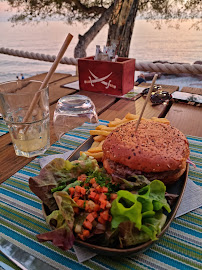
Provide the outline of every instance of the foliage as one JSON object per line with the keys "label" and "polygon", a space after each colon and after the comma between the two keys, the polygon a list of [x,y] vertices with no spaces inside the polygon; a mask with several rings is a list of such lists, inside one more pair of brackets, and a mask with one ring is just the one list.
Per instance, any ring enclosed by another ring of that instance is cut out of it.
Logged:
{"label": "foliage", "polygon": [[21,0],[7,0],[10,6],[14,8],[18,8],[19,13],[13,16],[11,19],[12,22],[18,22],[24,20],[28,21],[37,20],[43,20],[47,18],[59,16],[60,18],[64,18],[70,23],[76,21],[83,21],[87,19],[90,20],[98,18],[113,2],[112,0],[107,1],[97,0],[92,1],[64,0],[25,0],[27,1]]}
{"label": "foliage", "polygon": [[[202,2],[198,0],[177,0],[173,1],[169,0],[141,0],[139,6],[139,13],[144,19],[149,20],[155,19],[155,27],[160,30],[163,22],[170,27],[174,27],[178,29],[180,27],[180,23],[185,21],[188,19],[199,19],[193,22],[191,27],[193,27],[197,30],[200,30],[200,24],[202,24]],[[174,23],[173,19],[176,19]]]}
{"label": "foliage", "polygon": [[[17,8],[19,12],[11,18],[12,22],[26,21],[39,20],[43,20],[49,17],[56,17],[65,18],[66,21],[70,23],[76,21],[96,20],[102,14],[114,3],[122,4],[125,1],[121,0],[74,0],[7,0],[10,6]],[[156,20],[156,27],[160,29],[163,19],[167,20],[168,25],[171,19],[176,18],[182,21],[186,19],[191,19],[196,18],[200,19],[192,25],[198,29],[199,29],[199,25],[202,21],[202,2],[199,0],[177,0],[173,1],[169,0],[140,0],[138,8],[138,15],[147,19],[147,20],[154,19]],[[179,20],[175,26],[175,27],[179,27]]]}

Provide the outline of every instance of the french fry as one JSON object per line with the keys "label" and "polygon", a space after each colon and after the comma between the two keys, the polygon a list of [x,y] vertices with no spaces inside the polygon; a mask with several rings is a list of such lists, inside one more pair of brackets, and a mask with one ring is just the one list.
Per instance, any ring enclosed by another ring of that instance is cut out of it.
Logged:
{"label": "french fry", "polygon": [[85,152],[81,151],[80,152],[80,156],[83,152],[84,153],[88,156],[91,156],[98,160],[98,159],[101,160],[103,156],[103,152],[91,153],[88,151]]}
{"label": "french fry", "polygon": [[160,122],[166,124],[170,124],[170,121],[168,119],[164,118],[162,118],[152,117],[151,120],[153,121]]}
{"label": "french fry", "polygon": [[107,136],[111,133],[109,131],[101,130],[90,130],[90,134],[93,135],[98,135]]}
{"label": "french fry", "polygon": [[96,130],[101,130],[106,128],[108,126],[104,125],[100,125],[96,127]]}
{"label": "french fry", "polygon": [[93,153],[103,152],[102,151],[102,146],[100,146],[96,147],[92,148],[92,147],[88,149],[88,152]]}
{"label": "french fry", "polygon": [[103,147],[102,146],[104,142],[104,140],[100,142],[99,147]]}
{"label": "french fry", "polygon": [[111,127],[115,127],[125,123],[128,122],[128,119],[123,119],[121,120],[117,121],[119,120],[117,120],[109,122],[108,126]]}
{"label": "french fry", "polygon": [[93,141],[100,142],[102,141],[105,140],[106,136],[101,135],[97,135],[99,136],[95,136],[93,139],[95,140]]}
{"label": "french fry", "polygon": [[135,120],[139,118],[139,115],[131,114],[132,113],[127,113],[125,117],[126,119],[131,120]]}
{"label": "french fry", "polygon": [[98,144],[97,147],[93,147],[93,143],[92,146],[87,150],[91,153],[102,152],[102,146],[104,142],[104,140],[100,141],[102,142],[97,142],[95,140],[94,144],[95,142]]}
{"label": "french fry", "polygon": [[96,141],[94,141],[91,146],[91,148],[95,148],[99,146],[100,142]]}
{"label": "french fry", "polygon": [[116,127],[110,127],[104,126],[106,127],[102,127],[101,130],[110,131],[110,132],[114,130]]}

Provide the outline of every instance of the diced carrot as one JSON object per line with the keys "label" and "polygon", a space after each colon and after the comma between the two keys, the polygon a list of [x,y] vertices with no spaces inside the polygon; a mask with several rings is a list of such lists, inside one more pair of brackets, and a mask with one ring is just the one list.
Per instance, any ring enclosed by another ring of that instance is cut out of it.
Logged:
{"label": "diced carrot", "polygon": [[95,213],[96,212],[100,210],[100,206],[97,204],[95,204],[94,209]]}
{"label": "diced carrot", "polygon": [[98,186],[99,186],[96,182],[91,185],[95,188]]}
{"label": "diced carrot", "polygon": [[101,209],[105,209],[107,204],[107,201],[105,200],[100,200],[100,207]]}
{"label": "diced carrot", "polygon": [[100,213],[100,217],[101,217],[105,220],[107,221],[109,218],[109,212],[110,211],[106,210]]}
{"label": "diced carrot", "polygon": [[91,191],[88,197],[90,199],[95,200],[96,195],[98,194],[96,193],[92,191],[92,193]]}
{"label": "diced carrot", "polygon": [[102,188],[102,192],[105,193],[109,192],[108,191],[108,187],[103,186]]}
{"label": "diced carrot", "polygon": [[75,189],[74,191],[74,187],[70,187],[69,190],[71,198],[72,197],[74,193]]}
{"label": "diced carrot", "polygon": [[102,200],[106,200],[107,198],[107,196],[103,193],[102,194],[101,192],[100,197],[99,199]]}
{"label": "diced carrot", "polygon": [[90,221],[86,220],[84,220],[83,225],[86,229],[91,230],[92,228],[92,223]]}
{"label": "diced carrot", "polygon": [[80,192],[83,196],[84,195],[86,194],[86,189],[83,187],[81,187]]}
{"label": "diced carrot", "polygon": [[83,230],[83,234],[82,232],[84,239],[85,239],[89,237],[90,233],[90,231],[88,230]]}
{"label": "diced carrot", "polygon": [[79,175],[77,179],[80,181],[84,182],[85,181],[87,176],[85,174],[81,174],[80,177]]}
{"label": "diced carrot", "polygon": [[79,197],[74,197],[73,199],[76,203],[79,199]]}
{"label": "diced carrot", "polygon": [[91,214],[93,215],[94,219],[97,218],[98,214],[97,212],[92,212]]}
{"label": "diced carrot", "polygon": [[100,215],[98,218],[98,222],[102,224],[105,224],[106,222]]}
{"label": "diced carrot", "polygon": [[100,195],[98,194],[97,193],[94,199],[95,202],[98,202],[100,198]]}
{"label": "diced carrot", "polygon": [[84,200],[79,199],[78,201],[77,199],[77,205],[81,208],[85,207],[84,206]]}
{"label": "diced carrot", "polygon": [[88,213],[88,217],[87,215],[86,220],[90,221],[92,223],[95,218],[94,217],[91,212],[89,215]]}
{"label": "diced carrot", "polygon": [[96,190],[99,194],[100,193],[102,192],[102,188],[99,184],[96,188]]}
{"label": "diced carrot", "polygon": [[75,186],[75,192],[80,193],[81,191],[81,186]]}
{"label": "diced carrot", "polygon": [[96,182],[95,178],[91,178],[90,181],[91,184],[97,183]]}
{"label": "diced carrot", "polygon": [[79,211],[79,207],[73,207],[74,213],[79,214],[80,210]]}
{"label": "diced carrot", "polygon": [[117,198],[117,194],[116,193],[112,193],[111,195],[110,193],[110,199],[113,200]]}
{"label": "diced carrot", "polygon": [[79,234],[81,233],[77,234],[80,239],[84,241],[85,240],[83,234]]}

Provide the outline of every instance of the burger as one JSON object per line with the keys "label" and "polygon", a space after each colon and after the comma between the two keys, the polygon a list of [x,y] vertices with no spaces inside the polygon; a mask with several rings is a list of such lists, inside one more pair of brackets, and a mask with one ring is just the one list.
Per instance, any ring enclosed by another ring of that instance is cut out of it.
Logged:
{"label": "burger", "polygon": [[155,179],[161,180],[166,185],[171,184],[178,180],[181,175],[183,174],[186,169],[186,162],[189,156],[189,146],[188,141],[183,133],[169,124],[167,124],[150,120],[141,120],[141,121],[136,132],[135,130],[137,121],[131,121],[118,127],[111,133],[106,138],[103,145],[103,165],[107,172],[113,176],[128,179],[133,175],[144,175],[147,179],[151,181]]}

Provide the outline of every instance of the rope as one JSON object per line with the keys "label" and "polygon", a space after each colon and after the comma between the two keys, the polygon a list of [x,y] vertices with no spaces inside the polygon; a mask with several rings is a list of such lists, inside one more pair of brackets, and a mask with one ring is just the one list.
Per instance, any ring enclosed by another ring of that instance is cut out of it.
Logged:
{"label": "rope", "polygon": [[[156,72],[170,74],[179,74],[183,73],[188,74],[202,74],[202,65],[196,64],[190,65],[192,64],[176,64],[164,63],[140,62],[136,62],[135,70],[139,71]],[[2,47],[1,49],[0,47],[0,53],[14,56],[43,61],[50,62],[54,62],[56,56],[54,56],[42,54],[31,52],[16,50],[11,49]],[[76,65],[78,64],[78,59],[74,58],[71,58],[63,57],[60,62],[61,64]]]}
{"label": "rope", "polygon": [[146,71],[163,73],[170,74],[178,74],[182,73],[189,74],[202,74],[202,65],[196,64],[190,65],[192,64],[173,64],[167,63],[161,64],[163,63],[142,62],[138,62],[140,63],[136,63],[136,65],[135,69],[141,71]]}
{"label": "rope", "polygon": [[[54,56],[42,54],[31,52],[16,50],[2,47],[1,49],[0,47],[0,53],[14,56],[31,59],[42,61],[50,62],[54,62],[54,61],[56,58],[56,56],[52,55]],[[71,58],[63,57],[60,62],[61,64],[76,65],[77,65],[78,61],[77,59],[73,58]]]}

